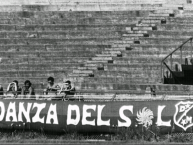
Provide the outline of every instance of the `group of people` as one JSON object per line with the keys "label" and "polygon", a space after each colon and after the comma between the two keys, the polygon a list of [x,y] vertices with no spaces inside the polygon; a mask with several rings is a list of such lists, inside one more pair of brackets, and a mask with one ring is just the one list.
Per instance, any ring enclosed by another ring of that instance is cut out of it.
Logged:
{"label": "group of people", "polygon": [[[43,90],[43,94],[41,98],[47,99],[50,100],[74,100],[75,88],[71,86],[71,81],[69,81],[69,80],[62,83],[62,85],[59,85],[54,82],[54,78],[53,77],[49,77],[47,80],[47,87]],[[3,98],[10,98],[10,97],[14,98],[27,99],[31,99],[35,97],[35,90],[32,84],[29,80],[26,80],[23,87],[20,87],[17,80],[15,80],[9,84],[6,91],[3,90],[3,87],[0,87],[0,95],[3,96],[5,97]]]}

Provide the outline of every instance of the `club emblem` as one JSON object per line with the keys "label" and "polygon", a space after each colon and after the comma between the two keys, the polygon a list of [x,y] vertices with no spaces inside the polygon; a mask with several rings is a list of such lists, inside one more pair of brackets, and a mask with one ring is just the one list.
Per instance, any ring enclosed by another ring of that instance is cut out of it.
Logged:
{"label": "club emblem", "polygon": [[176,111],[174,115],[174,123],[178,126],[184,129],[185,132],[189,127],[193,126],[192,120],[193,112],[193,102],[188,101],[186,102],[181,102],[183,101],[180,102],[175,105],[176,109]]}

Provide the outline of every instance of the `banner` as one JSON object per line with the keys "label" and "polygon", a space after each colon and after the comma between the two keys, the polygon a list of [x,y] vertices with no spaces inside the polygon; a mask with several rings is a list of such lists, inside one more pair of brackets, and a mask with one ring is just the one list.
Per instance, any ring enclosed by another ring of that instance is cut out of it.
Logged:
{"label": "banner", "polygon": [[98,132],[102,133],[107,132],[115,132],[117,128],[125,127],[134,129],[139,127],[150,128],[153,126],[156,126],[160,128],[162,133],[166,133],[172,130],[175,132],[191,132],[192,130],[193,123],[192,119],[193,115],[193,101],[189,100],[180,101],[172,100],[165,101],[160,100],[152,101],[123,101],[95,102],[73,101],[47,101],[25,100],[3,100],[3,98],[0,102],[0,127],[7,129],[23,129],[36,130],[43,129],[44,131],[59,132],[74,132],[72,131],[81,132]]}

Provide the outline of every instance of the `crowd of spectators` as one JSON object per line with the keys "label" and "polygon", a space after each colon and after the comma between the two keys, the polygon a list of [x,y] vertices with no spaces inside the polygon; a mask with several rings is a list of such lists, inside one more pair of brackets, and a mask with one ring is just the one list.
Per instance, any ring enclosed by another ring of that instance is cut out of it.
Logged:
{"label": "crowd of spectators", "polygon": [[[49,77],[47,80],[47,87],[44,89],[40,98],[42,99],[53,100],[64,100],[62,101],[74,100],[75,89],[76,88],[71,85],[71,81],[68,80],[63,82],[62,85],[56,84],[53,77]],[[36,98],[35,95],[36,95],[35,90],[31,82],[28,80],[25,81],[23,86],[21,87],[20,88],[19,84],[17,80],[14,80],[14,81],[9,84],[8,83],[7,89],[5,92],[2,86],[0,86],[0,94],[1,98],[5,98],[3,99],[9,98],[28,99],[32,99]]]}

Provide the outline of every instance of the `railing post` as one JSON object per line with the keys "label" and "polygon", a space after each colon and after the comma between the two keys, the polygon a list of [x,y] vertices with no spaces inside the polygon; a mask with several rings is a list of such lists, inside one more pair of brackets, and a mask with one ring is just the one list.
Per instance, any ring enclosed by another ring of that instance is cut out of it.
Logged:
{"label": "railing post", "polygon": [[162,74],[163,70],[163,65],[161,60],[161,83],[164,83],[163,78],[163,72]]}
{"label": "railing post", "polygon": [[191,61],[192,59],[192,48],[193,50],[192,42],[192,38],[190,39],[191,47]]}
{"label": "railing post", "polygon": [[182,65],[182,47],[180,47],[180,62]]}
{"label": "railing post", "polygon": [[173,60],[172,62],[172,53],[170,56],[170,65],[172,71]]}

